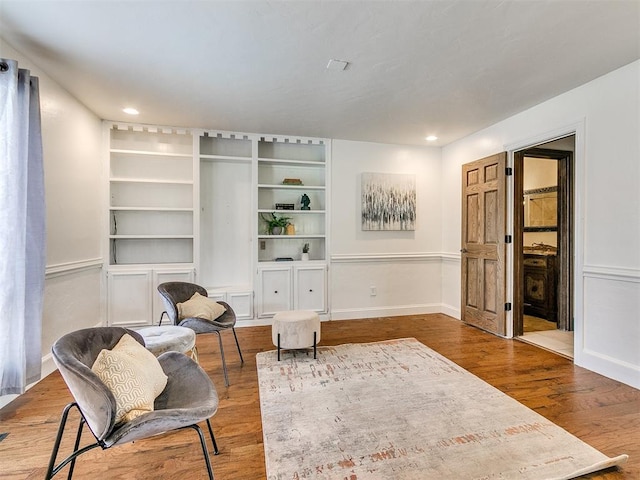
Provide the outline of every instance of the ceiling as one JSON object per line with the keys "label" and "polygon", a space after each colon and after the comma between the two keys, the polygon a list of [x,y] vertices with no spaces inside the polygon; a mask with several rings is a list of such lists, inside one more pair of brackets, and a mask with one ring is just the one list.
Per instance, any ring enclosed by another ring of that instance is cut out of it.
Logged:
{"label": "ceiling", "polygon": [[[310,136],[425,146],[427,134],[440,137],[430,145],[445,145],[640,58],[640,0],[580,0],[302,1],[122,1],[0,0],[0,34],[10,46],[27,56],[101,118],[173,126],[214,128],[224,130]],[[325,68],[331,58],[350,62],[344,71]],[[132,118],[121,111],[126,105],[138,108],[141,114]]]}

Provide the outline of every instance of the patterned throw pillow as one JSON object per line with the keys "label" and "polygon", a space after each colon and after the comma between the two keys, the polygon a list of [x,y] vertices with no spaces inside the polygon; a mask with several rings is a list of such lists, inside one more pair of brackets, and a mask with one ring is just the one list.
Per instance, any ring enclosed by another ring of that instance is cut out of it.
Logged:
{"label": "patterned throw pillow", "polygon": [[214,320],[222,315],[226,310],[224,306],[196,292],[188,301],[177,304],[178,316],[180,320],[187,318],[202,318],[208,320]]}
{"label": "patterned throw pillow", "polygon": [[112,392],[116,400],[116,423],[127,422],[145,413],[153,411],[154,400],[165,388],[167,379],[156,357],[130,335],[125,334],[112,350],[102,349],[92,367],[92,371],[103,381]]}

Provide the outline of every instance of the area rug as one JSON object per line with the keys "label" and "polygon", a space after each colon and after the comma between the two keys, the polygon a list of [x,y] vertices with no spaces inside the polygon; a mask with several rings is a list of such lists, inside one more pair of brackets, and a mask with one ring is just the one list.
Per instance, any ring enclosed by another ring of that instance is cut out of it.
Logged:
{"label": "area rug", "polygon": [[536,480],[569,479],[626,462],[626,455],[610,458],[414,339],[402,339],[375,343],[319,347],[317,360],[310,354],[297,351],[283,353],[279,363],[275,351],[258,353],[257,362],[267,478],[271,480],[332,479],[341,480],[448,479],[500,480],[521,479]]}

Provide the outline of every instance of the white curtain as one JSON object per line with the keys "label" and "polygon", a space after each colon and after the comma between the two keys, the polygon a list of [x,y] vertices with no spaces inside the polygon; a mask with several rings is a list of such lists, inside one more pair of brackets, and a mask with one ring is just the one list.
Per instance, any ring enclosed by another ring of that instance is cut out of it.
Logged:
{"label": "white curtain", "polygon": [[18,68],[18,62],[0,58],[0,395],[23,393],[27,385],[39,379],[41,374],[41,340],[45,261],[45,225],[44,184],[38,79],[31,76],[28,70]]}

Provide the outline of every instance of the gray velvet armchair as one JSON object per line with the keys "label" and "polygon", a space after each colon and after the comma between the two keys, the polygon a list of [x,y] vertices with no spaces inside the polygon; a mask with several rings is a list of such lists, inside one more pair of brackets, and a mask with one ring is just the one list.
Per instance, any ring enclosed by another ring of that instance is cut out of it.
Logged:
{"label": "gray velvet armchair", "polygon": [[236,319],[235,313],[231,306],[224,302],[217,302],[225,307],[226,312],[216,319],[212,320],[201,318],[179,318],[177,304],[187,302],[196,292],[204,297],[208,297],[208,293],[206,289],[196,284],[185,282],[167,282],[158,285],[157,289],[164,303],[165,309],[160,318],[160,325],[162,322],[162,318],[166,314],[171,322],[175,325],[186,327],[194,330],[196,334],[211,333],[216,333],[218,336],[220,352],[222,361],[225,385],[229,386],[228,374],[221,335],[220,331],[230,329],[233,333],[236,345],[240,356],[241,364],[244,363],[242,354],[235,329]]}
{"label": "gray velvet armchair", "polygon": [[[68,404],[63,412],[45,480],[50,479],[70,463],[68,478],[71,479],[77,457],[98,446],[103,449],[177,429],[193,428],[198,434],[209,478],[213,480],[213,473],[204,436],[198,424],[206,419],[215,454],[218,450],[209,419],[216,413],[218,406],[218,395],[209,377],[199,365],[182,353],[168,351],[157,358],[164,373],[168,378],[166,386],[160,395],[156,398],[151,412],[145,413],[128,422],[116,424],[116,400],[112,392],[100,379],[91,368],[102,349],[112,350],[126,332],[144,346],[144,341],[141,336],[133,331],[117,327],[101,327],[79,330],[65,335],[55,342],[52,348],[53,358],[74,399],[73,403]],[[81,418],[76,437],[74,451],[56,466],[55,463],[69,412],[74,407],[80,411]],[[95,443],[79,448],[85,422],[95,439]]]}

